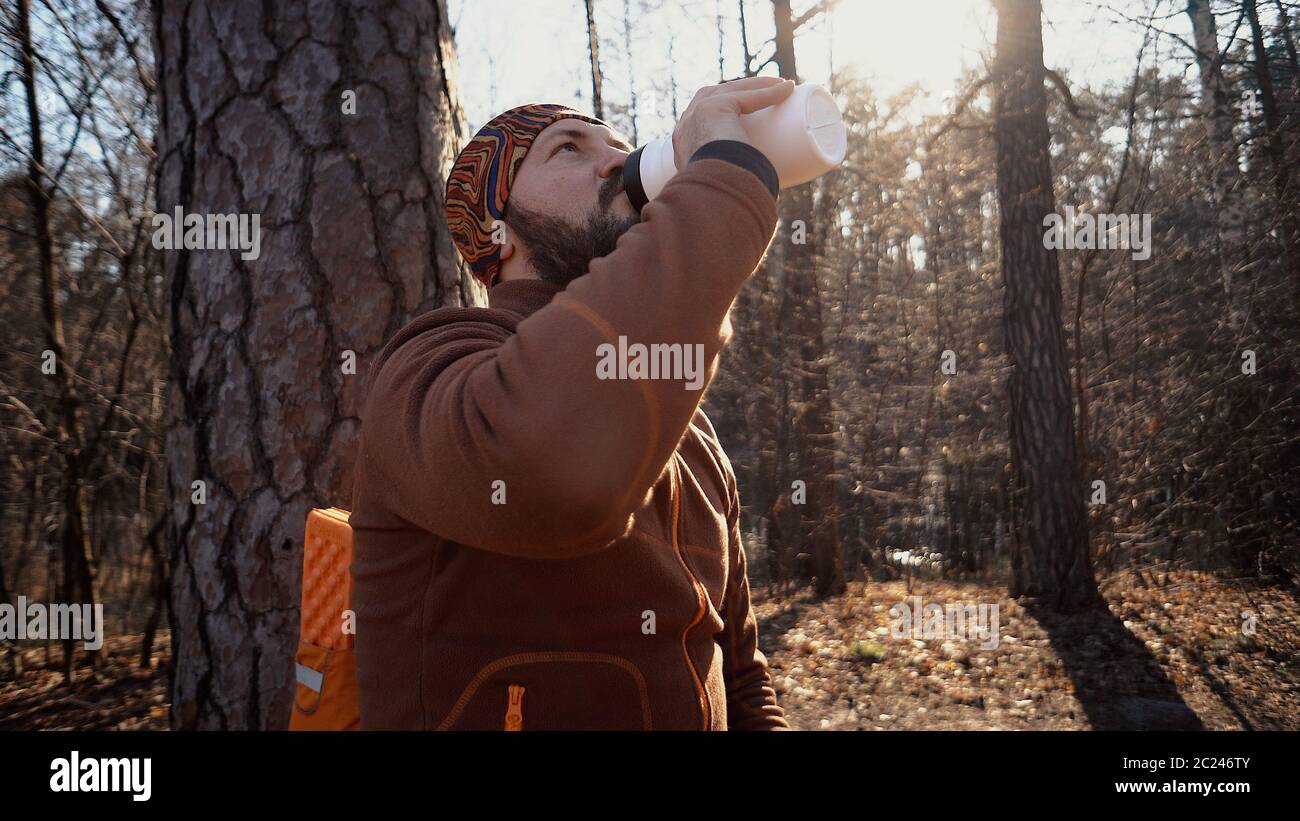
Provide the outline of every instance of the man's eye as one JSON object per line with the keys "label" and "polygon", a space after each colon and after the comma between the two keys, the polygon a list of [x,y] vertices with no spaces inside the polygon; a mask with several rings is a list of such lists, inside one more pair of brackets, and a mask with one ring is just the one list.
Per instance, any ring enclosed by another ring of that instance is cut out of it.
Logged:
{"label": "man's eye", "polygon": [[561,152],[565,147],[574,147],[577,151],[578,147],[575,142],[570,141],[561,145],[560,148]]}

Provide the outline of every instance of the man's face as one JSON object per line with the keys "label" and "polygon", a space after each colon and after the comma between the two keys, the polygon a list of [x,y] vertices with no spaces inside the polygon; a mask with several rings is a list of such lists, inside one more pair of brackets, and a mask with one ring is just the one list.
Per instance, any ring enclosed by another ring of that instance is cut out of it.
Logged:
{"label": "man's face", "polygon": [[641,219],[622,188],[622,167],[632,148],[606,127],[575,119],[563,119],[551,124],[538,135],[517,172],[505,212],[507,236],[519,242],[533,272],[542,279],[564,285],[587,273],[592,261],[613,252],[618,238]]}

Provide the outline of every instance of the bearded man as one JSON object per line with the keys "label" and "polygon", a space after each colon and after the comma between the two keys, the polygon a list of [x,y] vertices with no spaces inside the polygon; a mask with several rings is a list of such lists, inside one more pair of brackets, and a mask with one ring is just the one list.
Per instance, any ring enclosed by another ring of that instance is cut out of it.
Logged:
{"label": "bearded man", "polygon": [[[447,180],[446,209],[450,234],[474,275],[488,288],[489,308],[441,307],[414,320],[391,339],[369,372],[353,501],[357,681],[362,729],[789,729],[771,682],[750,599],[735,476],[711,423],[698,407],[731,332],[729,306],[768,250],[777,222],[778,177],[769,159],[749,143],[739,117],[785,100],[793,83],[757,76],[700,89],[672,134],[677,173],[652,202],[634,204],[622,187],[622,170],[631,147],[601,120],[556,104],[521,105],[490,120],[460,153]],[[597,374],[598,351],[622,338],[632,344],[700,346],[707,368],[704,380],[604,378]]]}

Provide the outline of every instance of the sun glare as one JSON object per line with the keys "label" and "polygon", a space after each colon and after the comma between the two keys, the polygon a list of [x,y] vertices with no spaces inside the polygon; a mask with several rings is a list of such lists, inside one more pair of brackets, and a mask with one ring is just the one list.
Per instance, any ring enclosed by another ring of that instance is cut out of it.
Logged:
{"label": "sun glare", "polygon": [[832,59],[838,71],[853,65],[884,94],[893,94],[912,84],[919,84],[929,96],[927,107],[940,104],[955,88],[965,66],[979,66],[981,52],[991,35],[991,4],[986,0],[909,0],[903,3],[884,0],[844,0],[835,9],[832,20],[833,35],[827,40],[824,25],[816,43],[810,39],[801,58],[809,68],[824,76]]}

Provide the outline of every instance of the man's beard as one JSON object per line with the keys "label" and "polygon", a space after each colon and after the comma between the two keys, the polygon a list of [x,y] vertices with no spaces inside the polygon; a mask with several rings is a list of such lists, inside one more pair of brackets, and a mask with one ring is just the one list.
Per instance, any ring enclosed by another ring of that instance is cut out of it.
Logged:
{"label": "man's beard", "polygon": [[583,225],[574,225],[560,218],[527,209],[517,204],[508,204],[506,217],[509,226],[526,247],[531,268],[539,278],[565,287],[574,280],[588,273],[592,261],[613,252],[620,236],[640,221],[640,216],[624,217],[613,213],[610,208],[613,197],[622,191],[621,174],[615,173],[602,186],[598,203]]}

